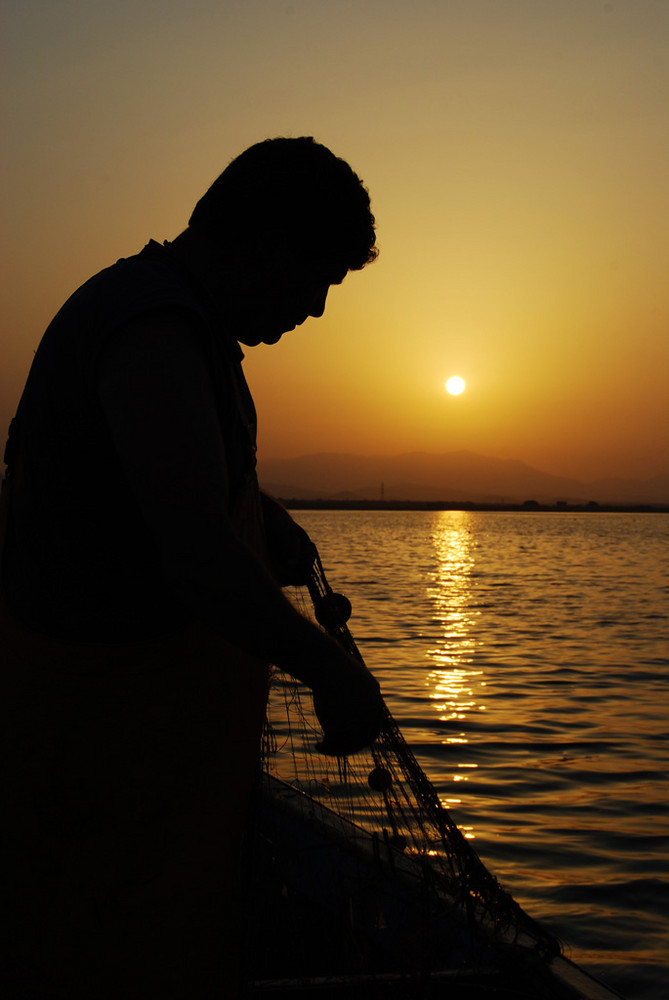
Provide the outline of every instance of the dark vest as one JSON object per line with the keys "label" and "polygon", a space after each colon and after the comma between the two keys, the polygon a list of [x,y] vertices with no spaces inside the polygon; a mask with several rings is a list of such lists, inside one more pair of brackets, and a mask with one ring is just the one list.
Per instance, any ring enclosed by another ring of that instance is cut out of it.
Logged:
{"label": "dark vest", "polygon": [[160,571],[158,552],[129,487],[114,448],[95,389],[96,364],[106,339],[126,323],[156,309],[173,308],[189,314],[189,324],[212,372],[228,466],[232,507],[238,490],[255,475],[255,410],[241,370],[242,353],[236,341],[224,332],[213,301],[170,250],[152,241],[140,254],[121,261],[91,278],[65,303],[48,328],[38,348],[11,431],[6,459],[12,482],[9,521],[3,567],[3,581],[7,602],[20,621],[44,635],[87,641],[124,641],[165,635],[182,623],[182,613]]}

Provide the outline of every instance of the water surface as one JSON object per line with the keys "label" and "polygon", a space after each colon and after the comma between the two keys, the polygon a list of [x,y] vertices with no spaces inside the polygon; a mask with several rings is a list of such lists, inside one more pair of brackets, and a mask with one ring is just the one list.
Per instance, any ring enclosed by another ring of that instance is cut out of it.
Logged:
{"label": "water surface", "polygon": [[665,1000],[669,993],[669,724],[669,516],[663,514],[301,511],[294,514],[318,545],[331,584],[354,602],[350,627],[411,747],[457,821],[495,875],[528,911],[567,943],[567,954],[633,1000]]}

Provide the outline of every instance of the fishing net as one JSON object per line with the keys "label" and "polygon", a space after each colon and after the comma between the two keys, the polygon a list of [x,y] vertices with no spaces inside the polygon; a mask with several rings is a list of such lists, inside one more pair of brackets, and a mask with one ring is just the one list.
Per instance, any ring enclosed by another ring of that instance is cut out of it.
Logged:
{"label": "fishing net", "polygon": [[[549,964],[561,952],[557,941],[526,914],[487,869],[451,817],[405,741],[387,707],[381,732],[371,748],[347,758],[326,757],[315,749],[321,735],[308,690],[285,674],[274,674],[263,741],[261,789],[251,858],[249,976],[252,995],[379,997],[534,997],[571,997],[586,995],[560,988],[546,977]],[[346,600],[331,590],[317,558],[307,590],[294,596],[304,613],[310,597],[310,612],[353,657],[363,660],[346,623]],[[523,954],[523,974],[519,972],[518,952]]]}

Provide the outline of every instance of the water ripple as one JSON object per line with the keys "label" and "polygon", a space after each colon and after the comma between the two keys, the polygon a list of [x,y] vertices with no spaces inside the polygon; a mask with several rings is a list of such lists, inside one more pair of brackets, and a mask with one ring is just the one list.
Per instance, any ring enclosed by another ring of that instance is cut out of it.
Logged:
{"label": "water ripple", "polygon": [[669,518],[659,515],[444,512],[318,512],[300,512],[298,518],[317,543],[333,585],[353,601],[352,629],[414,753],[489,867],[529,911],[571,944],[572,956],[633,1000],[666,1000],[669,977],[669,797],[668,586]]}

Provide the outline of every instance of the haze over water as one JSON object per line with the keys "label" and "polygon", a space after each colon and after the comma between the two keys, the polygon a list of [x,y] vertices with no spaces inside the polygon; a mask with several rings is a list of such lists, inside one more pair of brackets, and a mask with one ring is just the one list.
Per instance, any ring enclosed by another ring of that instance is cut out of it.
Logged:
{"label": "haze over water", "polygon": [[566,941],[568,955],[632,1000],[665,1000],[669,969],[669,822],[668,811],[667,670],[669,663],[669,519],[665,515],[454,512],[299,512],[295,514],[318,545],[330,582],[353,600],[351,629],[411,747],[457,821],[490,869],[526,909]]}

